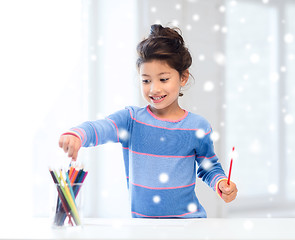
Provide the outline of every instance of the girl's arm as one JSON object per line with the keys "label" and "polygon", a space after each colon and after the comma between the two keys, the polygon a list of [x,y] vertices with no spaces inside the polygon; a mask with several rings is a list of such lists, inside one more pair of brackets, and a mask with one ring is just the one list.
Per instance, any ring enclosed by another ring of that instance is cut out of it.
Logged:
{"label": "girl's arm", "polygon": [[100,145],[109,142],[120,142],[128,140],[128,139],[120,137],[122,132],[128,132],[129,124],[129,118],[130,116],[128,108],[117,112],[107,117],[107,118],[95,121],[89,121],[85,122],[78,126],[73,128],[69,131],[61,135],[59,142],[59,146],[75,161],[77,158],[79,149],[82,147],[88,147]]}
{"label": "girl's arm", "polygon": [[227,177],[221,165],[218,161],[218,157],[215,153],[213,142],[210,136],[211,133],[212,135],[212,130],[210,126],[209,124],[205,132],[208,133],[201,140],[201,144],[197,147],[196,152],[196,160],[198,164],[198,168],[197,173],[199,178],[200,178],[215,191],[221,196],[221,194],[218,187],[220,181],[221,181],[228,178]]}
{"label": "girl's arm", "polygon": [[198,163],[199,167],[197,172],[199,177],[213,189],[217,192],[220,197],[226,202],[230,202],[236,198],[237,192],[236,184],[232,182],[228,186],[227,181],[227,177],[220,163],[219,162],[214,150],[214,146],[210,136],[212,132],[211,126],[207,131],[209,134],[205,135],[203,139],[201,144],[197,150],[197,154],[196,159]]}

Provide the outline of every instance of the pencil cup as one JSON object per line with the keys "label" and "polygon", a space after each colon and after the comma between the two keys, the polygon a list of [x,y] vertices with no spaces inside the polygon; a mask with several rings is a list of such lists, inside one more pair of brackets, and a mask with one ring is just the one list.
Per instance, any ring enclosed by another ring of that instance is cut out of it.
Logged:
{"label": "pencil cup", "polygon": [[53,227],[67,227],[82,226],[83,220],[83,183],[75,183],[70,185],[66,184],[55,184],[54,196],[53,200],[54,202],[52,205],[52,217]]}

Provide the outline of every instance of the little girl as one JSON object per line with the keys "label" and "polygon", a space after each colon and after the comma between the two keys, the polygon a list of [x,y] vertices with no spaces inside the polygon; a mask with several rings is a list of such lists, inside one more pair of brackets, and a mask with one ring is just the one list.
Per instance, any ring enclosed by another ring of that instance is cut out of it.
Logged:
{"label": "little girl", "polygon": [[213,143],[210,137],[212,129],[207,120],[200,116],[184,110],[179,106],[178,97],[183,95],[180,89],[186,85],[190,75],[189,71],[192,61],[191,55],[185,46],[183,38],[176,30],[158,25],[152,25],[149,37],[140,42],[137,47],[138,56],[137,67],[141,80],[142,95],[149,104],[143,108],[131,106],[117,112],[102,120],[85,122],[60,136],[59,145],[75,162],[80,147],[95,146],[109,142],[120,142],[122,146],[127,182],[130,193],[132,218],[202,218],[206,217],[206,213],[196,196],[195,189],[196,175],[217,192],[226,203],[234,200],[237,194],[236,185],[232,182],[227,186],[227,178],[215,153]]}

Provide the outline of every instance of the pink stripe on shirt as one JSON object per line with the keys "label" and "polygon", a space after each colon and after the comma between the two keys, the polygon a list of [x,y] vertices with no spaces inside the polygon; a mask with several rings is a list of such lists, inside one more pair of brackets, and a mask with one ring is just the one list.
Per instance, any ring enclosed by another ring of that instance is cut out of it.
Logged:
{"label": "pink stripe on shirt", "polygon": [[117,131],[117,140],[119,143],[119,132],[118,128],[116,124],[112,119],[108,118],[106,119],[110,120],[115,126]]}
{"label": "pink stripe on shirt", "polygon": [[98,135],[94,125],[91,123],[90,123],[94,130],[96,138],[96,141],[95,146],[99,145],[98,144]]}
{"label": "pink stripe on shirt", "polygon": [[[138,120],[133,117],[130,109],[129,108],[129,112],[132,119],[137,122],[142,124],[157,128],[160,128],[170,130],[181,130],[192,131],[196,131],[201,129],[194,129],[178,128],[170,128],[158,126],[146,123]],[[209,131],[206,133],[204,134],[206,135],[210,133],[211,132],[211,128],[210,131]]]}
{"label": "pink stripe on shirt", "polygon": [[198,208],[197,210],[190,212],[178,215],[172,215],[156,216],[150,216],[142,214],[132,211],[132,213],[140,216],[154,218],[152,217],[156,218],[171,217],[179,217],[194,213],[198,211]]}
{"label": "pink stripe on shirt", "polygon": [[160,190],[171,189],[175,189],[184,188],[195,185],[195,182],[187,185],[182,186],[170,187],[151,187],[138,184],[132,183],[131,181],[131,184],[137,186],[149,189]]}
{"label": "pink stripe on shirt", "polygon": [[141,155],[145,155],[149,156],[158,157],[173,158],[186,158],[196,156],[193,154],[194,155],[182,156],[166,155],[158,155],[146,153],[137,152],[132,150],[127,147],[123,147],[123,149],[129,150],[130,152]]}
{"label": "pink stripe on shirt", "polygon": [[146,108],[150,115],[151,115],[156,119],[162,121],[174,122],[178,122],[184,119],[188,114],[189,113],[185,110],[183,110],[185,114],[184,115],[184,116],[180,118],[175,120],[163,119],[162,119],[158,117],[151,111],[149,106],[146,107]]}

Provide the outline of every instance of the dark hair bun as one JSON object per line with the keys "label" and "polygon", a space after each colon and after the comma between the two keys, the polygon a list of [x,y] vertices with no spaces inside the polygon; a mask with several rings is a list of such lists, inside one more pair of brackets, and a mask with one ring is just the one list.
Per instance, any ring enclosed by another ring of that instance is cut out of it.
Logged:
{"label": "dark hair bun", "polygon": [[[184,45],[184,41],[181,35],[180,35],[181,33],[180,29],[176,28],[170,29],[172,28],[165,27],[167,28],[162,27],[162,25],[158,24],[153,24],[155,25],[151,25],[151,28],[149,37],[153,38],[165,38],[170,39],[175,41],[179,41],[179,45],[180,44]],[[177,29],[180,33],[179,33],[176,31]]]}
{"label": "dark hair bun", "polygon": [[170,67],[176,69],[180,75],[187,69],[191,66],[192,62],[191,56],[188,50],[185,45],[184,41],[181,35],[181,31],[177,28],[173,28],[165,27],[159,24],[155,24],[150,26],[151,27],[149,36],[138,44],[137,49],[138,54],[137,65],[138,69],[142,63],[154,60],[165,60]]}
{"label": "dark hair bun", "polygon": [[165,28],[161,27],[163,26],[159,24],[153,24],[155,25],[151,25],[150,34],[150,36],[155,36],[160,35],[160,31]]}

